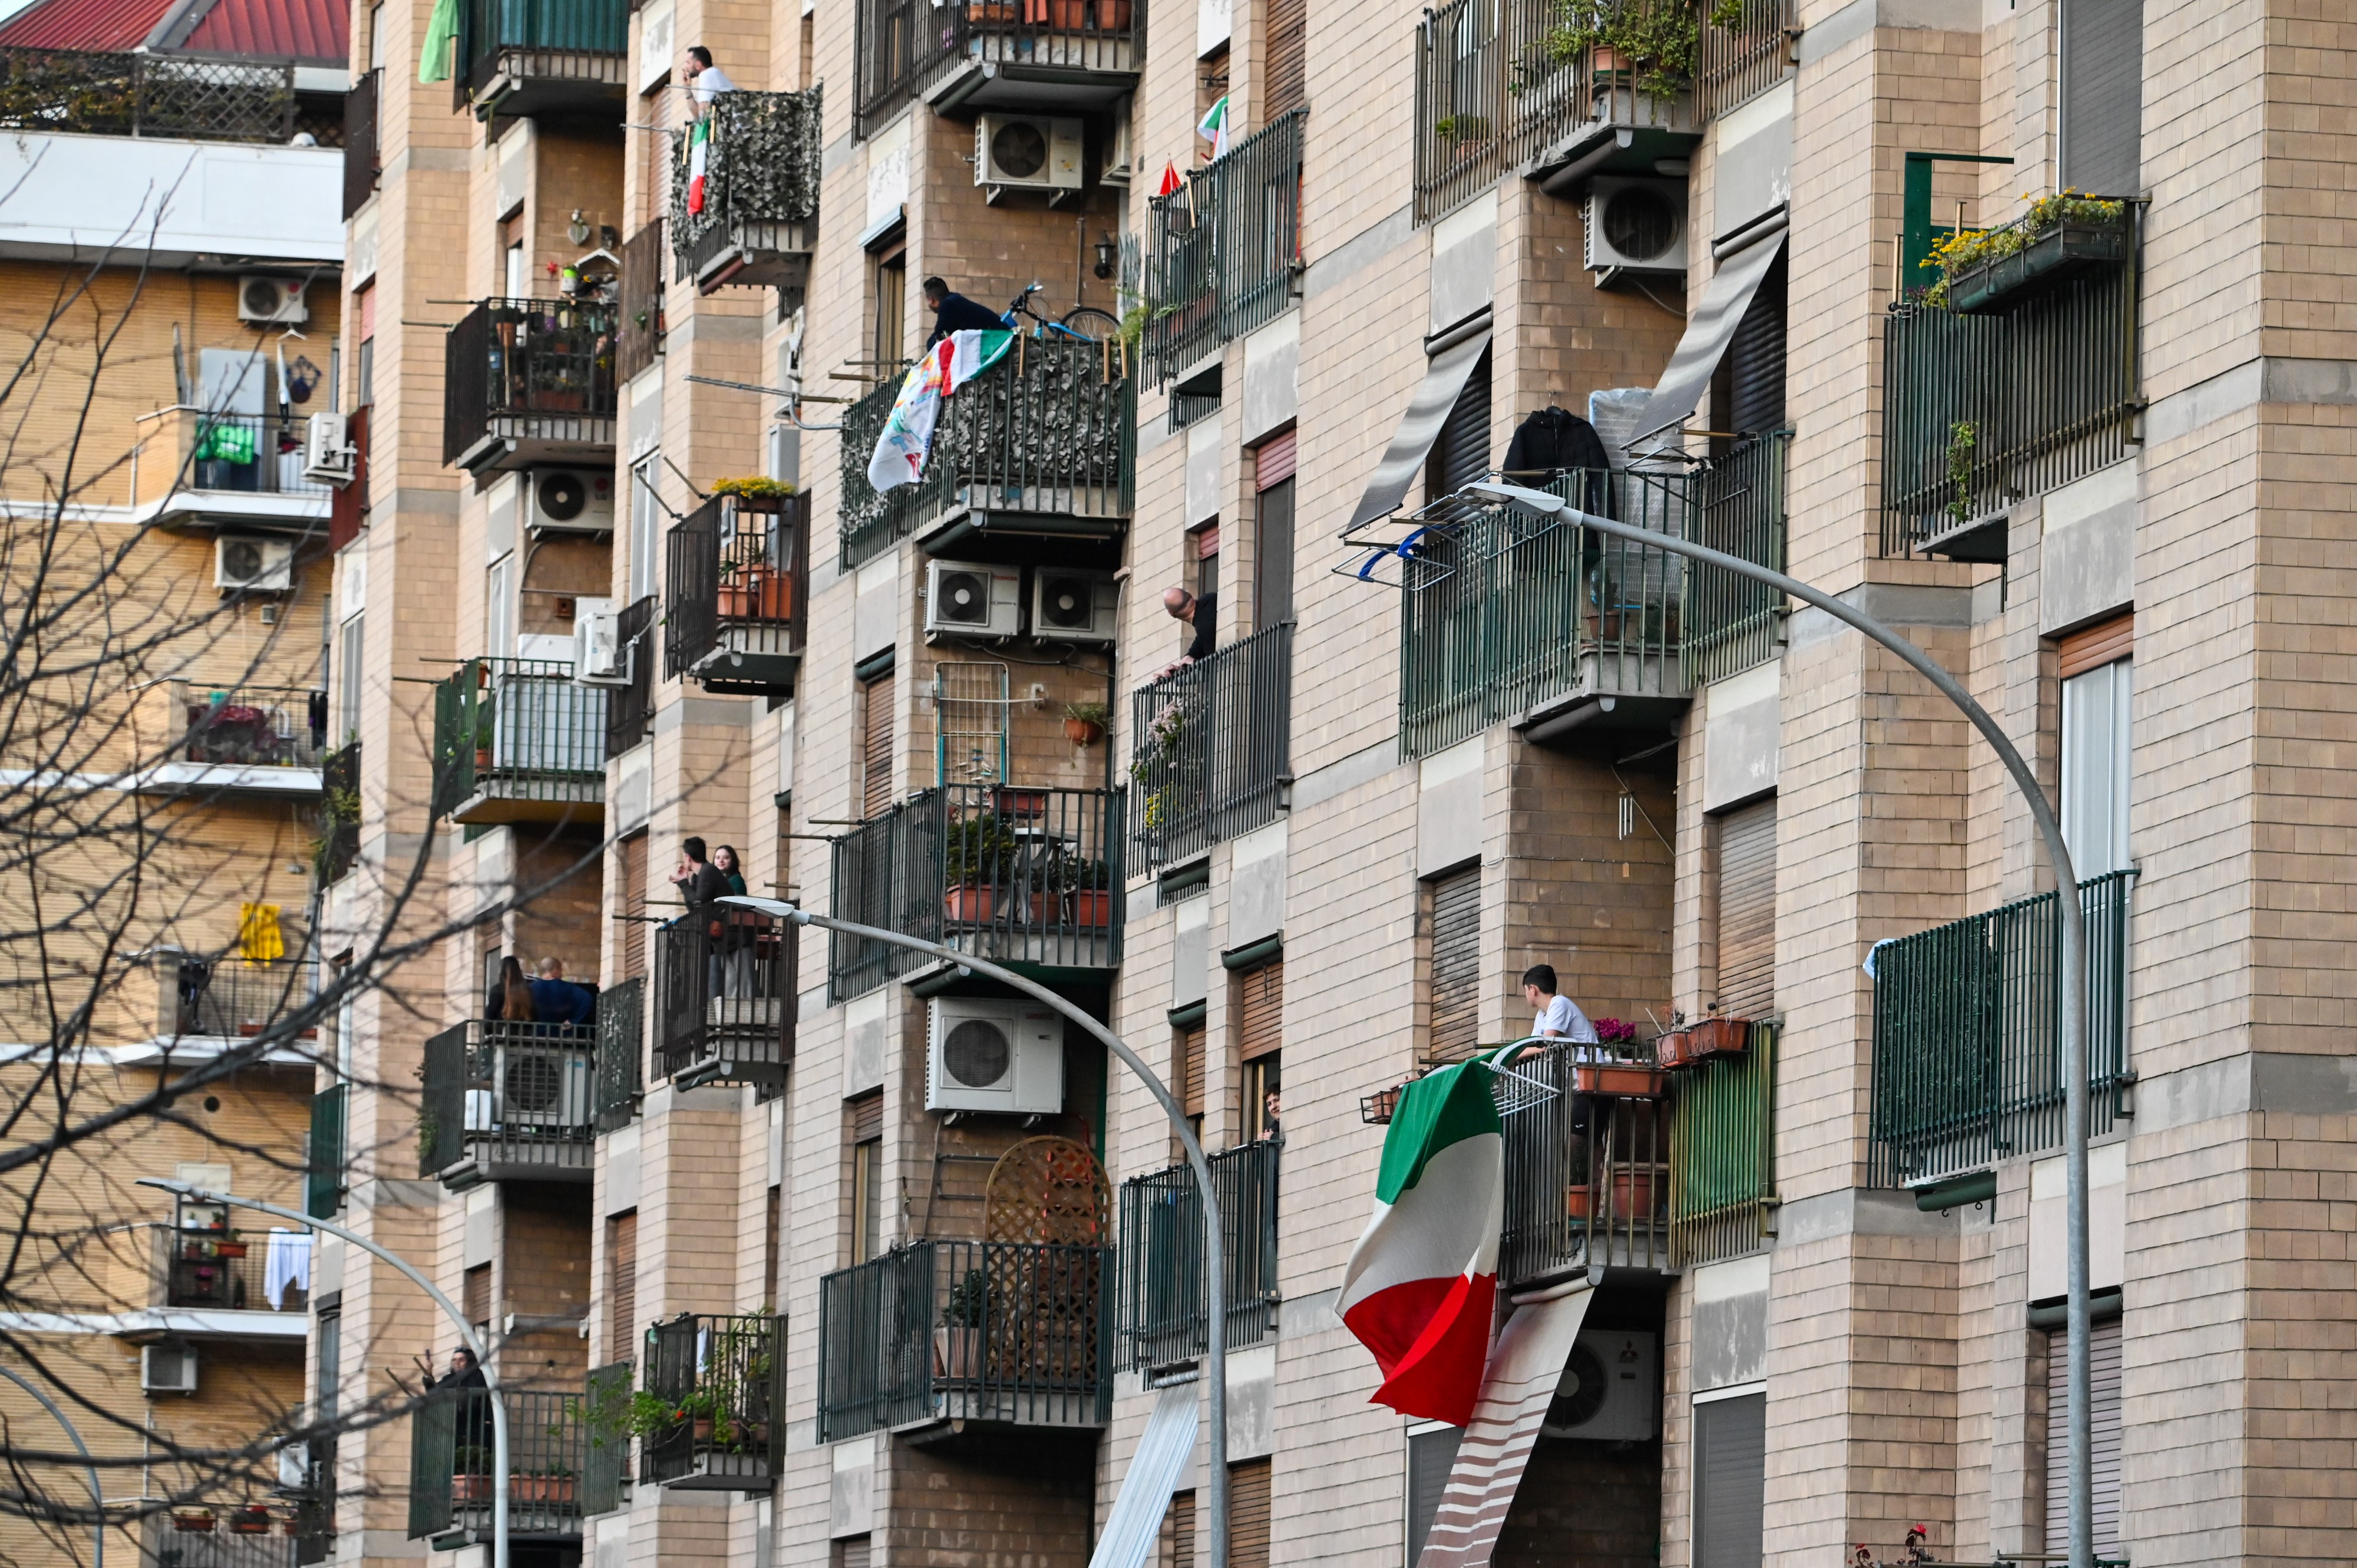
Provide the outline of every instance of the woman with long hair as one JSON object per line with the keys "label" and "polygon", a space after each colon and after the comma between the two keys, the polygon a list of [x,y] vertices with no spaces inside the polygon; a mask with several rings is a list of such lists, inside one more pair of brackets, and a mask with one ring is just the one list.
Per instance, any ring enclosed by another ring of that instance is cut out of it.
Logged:
{"label": "woman with long hair", "polygon": [[[750,997],[755,994],[754,973],[756,930],[761,918],[753,911],[733,908],[723,917],[719,947],[723,994],[731,997]],[[713,866],[726,879],[728,893],[742,896],[749,891],[737,850],[725,843],[714,851]]]}
{"label": "woman with long hair", "polygon": [[511,1023],[528,1023],[534,1020],[535,1013],[529,976],[517,958],[511,954],[502,961],[498,989],[500,1004],[496,1016]]}

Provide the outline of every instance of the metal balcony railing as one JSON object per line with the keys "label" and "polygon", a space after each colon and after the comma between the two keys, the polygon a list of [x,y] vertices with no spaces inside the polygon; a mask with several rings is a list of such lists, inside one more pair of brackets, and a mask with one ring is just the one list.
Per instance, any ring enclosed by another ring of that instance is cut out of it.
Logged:
{"label": "metal balcony railing", "polygon": [[756,502],[715,497],[670,529],[667,539],[665,673],[695,678],[713,690],[791,687],[802,648],[808,581],[808,496],[796,494]]}
{"label": "metal balcony railing", "polygon": [[[1784,570],[1786,530],[1785,478],[1791,433],[1776,432],[1749,439],[1695,471],[1689,487],[1688,536],[1696,542],[1778,571]],[[1684,572],[1684,674],[1689,689],[1735,674],[1773,658],[1781,643],[1787,610],[1782,593],[1713,566],[1689,563]]]}
{"label": "metal balcony railing", "polygon": [[331,1219],[341,1207],[346,1185],[346,1136],[348,1086],[339,1083],[314,1095],[310,1103],[310,1125],[305,1193],[305,1212],[316,1219]]}
{"label": "metal balcony railing", "polygon": [[861,0],[856,12],[856,129],[863,137],[883,125],[899,107],[963,64],[1037,68],[1070,81],[1094,73],[1133,75],[1143,58],[1144,0],[976,0],[943,6],[919,0]]}
{"label": "metal balcony railing", "polygon": [[429,1036],[425,1046],[418,1134],[420,1176],[462,1175],[474,1179],[588,1180],[595,1127],[595,1030],[564,1024],[477,1019]]}
{"label": "metal balcony railing", "polygon": [[444,464],[462,463],[486,441],[535,441],[610,447],[616,407],[618,306],[608,303],[561,299],[499,298],[477,304],[446,336]]}
{"label": "metal balcony railing", "polygon": [[177,404],[140,416],[133,490],[136,505],[158,504],[178,493],[197,490],[227,495],[330,497],[332,487],[305,478],[305,416],[219,412]]}
{"label": "metal balcony railing", "polygon": [[[411,1484],[407,1533],[413,1540],[462,1533],[488,1540],[493,1527],[493,1420],[488,1390],[434,1390],[413,1412],[411,1426]],[[497,1396],[505,1403],[509,1434],[508,1522],[511,1537],[576,1539],[581,1532],[580,1479],[586,1455],[582,1399],[578,1393],[502,1390]]]}
{"label": "metal balcony railing", "polygon": [[1777,1200],[1773,1165],[1777,1026],[1770,1021],[1753,1021],[1743,1055],[1706,1058],[1676,1075],[1671,1133],[1672,1165],[1669,1222],[1673,1266],[1680,1269],[1753,1251],[1768,1243]]}
{"label": "metal balcony railing", "polygon": [[2024,499],[2056,488],[2125,457],[2142,400],[2139,366],[2141,204],[2127,202],[2117,262],[2093,263],[2045,289],[1970,315],[1926,302],[1907,279],[1908,295],[1885,317],[1881,550],[1900,556]]}
{"label": "metal balcony railing", "polygon": [[618,1510],[625,1500],[624,1487],[631,1479],[634,1445],[630,1440],[630,1424],[634,1363],[626,1359],[590,1369],[585,1377],[584,1412],[585,1455],[579,1502],[585,1518]]}
{"label": "metal balcony railing", "polygon": [[656,627],[662,609],[660,599],[651,594],[636,600],[618,613],[617,645],[628,661],[629,680],[608,689],[605,757],[608,762],[651,736],[653,732],[656,665]]}
{"label": "metal balcony railing", "polygon": [[1025,1425],[1099,1426],[1109,1417],[1112,1378],[1103,1287],[1109,1260],[1105,1248],[1073,1245],[920,1240],[821,1279],[819,1439],[832,1441],[923,1419],[964,1419]]}
{"label": "metal balcony railing", "polygon": [[[1124,1366],[1141,1371],[1193,1359],[1208,1352],[1208,1322],[1204,1305],[1203,1235],[1200,1196],[1190,1165],[1181,1164],[1124,1182],[1120,1191],[1120,1240],[1116,1331]],[[1275,1328],[1277,1305],[1276,1229],[1279,1144],[1263,1140],[1209,1156],[1219,1200],[1224,1243],[1222,1263],[1226,1303],[1225,1341],[1231,1348],[1260,1342]]]}
{"label": "metal balcony railing", "polygon": [[665,262],[668,256],[662,218],[651,219],[625,242],[619,254],[618,270],[617,384],[626,383],[652,364],[664,351],[667,326],[665,302]]}
{"label": "metal balcony railing", "polygon": [[1700,111],[1706,119],[1715,118],[1792,76],[1796,70],[1798,24],[1795,0],[1738,0],[1738,14],[1733,27],[1720,27],[1713,18],[1718,6],[1704,6],[1699,31],[1695,80]]}
{"label": "metal balcony railing", "polygon": [[[2061,1146],[2065,1136],[2065,1091],[2060,1058],[2060,921],[2056,895],[2049,892],[1884,944],[1875,953],[1875,1050],[1872,1108],[1872,1176],[1881,1186],[1917,1184]],[[2088,880],[2079,889],[2089,940],[2088,1009],[2089,1133],[2109,1132],[2119,1111],[2119,1092],[2126,1081],[2126,961],[2130,886],[2136,873],[2123,870]]]}
{"label": "metal balcony railing", "polygon": [[380,107],[382,72],[381,69],[369,70],[357,78],[344,100],[344,154],[342,176],[342,217],[349,221],[376,190],[381,172]]}
{"label": "metal balcony railing", "polygon": [[[155,955],[159,1009],[159,1032],[169,1037],[256,1038],[309,1004],[319,989],[317,961],[308,957],[250,961],[231,955],[210,959],[161,948]],[[300,1040],[317,1040],[315,1027],[300,1031]]]}
{"label": "metal balcony railing", "polygon": [[167,706],[167,722],[171,730],[167,760],[205,766],[255,768],[315,768],[321,767],[327,721],[327,693],[304,688],[269,686],[210,687],[174,680],[162,688]]}
{"label": "metal balcony railing", "polygon": [[1141,866],[1159,866],[1274,821],[1289,775],[1291,621],[1255,633],[1132,693],[1131,827],[1133,849]]}
{"label": "metal balcony railing", "polygon": [[596,1028],[593,1124],[597,1131],[613,1131],[628,1124],[636,1115],[643,1085],[645,981],[636,976],[599,993]]}
{"label": "metal balcony railing", "polygon": [[603,811],[608,689],[575,683],[570,662],[489,658],[468,660],[435,689],[434,813],[466,821],[522,802],[562,810]]}
{"label": "metal balcony railing", "polygon": [[463,109],[504,78],[510,82],[547,81],[618,89],[623,85],[629,41],[630,0],[463,0],[454,85],[454,109]]}
{"label": "metal balcony railing", "polygon": [[[155,1292],[152,1305],[169,1308],[212,1311],[246,1311],[300,1316],[308,1310],[308,1292],[287,1278],[280,1280],[277,1302],[271,1301],[270,1233],[214,1231],[158,1225],[151,1228]],[[308,1236],[299,1232],[285,1233],[303,1237],[299,1245],[308,1245]]]}
{"label": "metal balcony railing", "polygon": [[1189,173],[1186,188],[1167,198],[1148,199],[1146,303],[1150,315],[1144,336],[1145,372],[1157,385],[1227,342],[1262,326],[1291,306],[1302,264],[1300,221],[1305,110],[1294,110],[1234,144],[1222,158]]}
{"label": "metal balcony railing", "polygon": [[699,1082],[750,1082],[772,1088],[781,1083],[794,1053],[799,932],[788,923],[754,911],[714,907],[686,912],[657,932],[657,1009],[653,1044],[657,1078],[694,1077]]}
{"label": "metal balcony railing", "polygon": [[23,133],[51,131],[90,134],[286,144],[297,127],[294,67],[147,54],[11,48],[0,50],[0,128]]}
{"label": "metal balcony railing", "polygon": [[1132,510],[1134,474],[1134,386],[1122,344],[1017,336],[1005,358],[943,403],[924,473],[917,483],[877,494],[868,483],[867,466],[899,384],[898,378],[862,399],[846,419],[842,452],[841,555],[848,569],[959,507],[995,518],[1056,519],[1058,531],[1109,537]]}
{"label": "metal balcony railing", "polygon": [[1488,187],[1509,169],[1519,167],[1588,117],[1587,59],[1563,59],[1554,41],[1565,24],[1555,0],[1456,0],[1426,13],[1417,28],[1415,166],[1415,221],[1427,223]]}
{"label": "metal balcony railing", "polygon": [[1613,1062],[1648,1069],[1652,1061],[1651,1046],[1600,1047],[1563,1043],[1527,1049],[1494,1084],[1504,1126],[1505,1214],[1500,1253],[1501,1285],[1521,1285],[1580,1267],[1604,1265],[1661,1270],[1669,1266],[1668,1215],[1672,1147],[1670,1113],[1663,1099],[1582,1093],[1578,1069]]}
{"label": "metal balcony railing", "polygon": [[224,1513],[221,1513],[214,1530],[198,1533],[163,1528],[157,1534],[152,1560],[156,1568],[291,1568],[308,1560],[300,1555],[302,1542],[274,1523],[273,1532],[252,1534],[230,1532]]}
{"label": "metal balcony railing", "polygon": [[[831,906],[845,918],[952,946],[988,959],[1066,968],[1111,969],[1119,963],[1123,926],[1123,796],[1114,791],[963,784],[924,790],[833,841]],[[926,961],[922,955],[877,941],[830,933],[829,994],[838,1001],[863,993]]]}
{"label": "metal balcony railing", "polygon": [[786,1449],[786,1349],[783,1319],[769,1314],[724,1316],[686,1315],[651,1326],[645,1336],[642,1387],[673,1406],[676,1414],[668,1427],[642,1437],[638,1475],[640,1480],[686,1489],[768,1490]]}
{"label": "metal balcony railing", "polygon": [[359,795],[362,757],[361,743],[355,739],[320,756],[322,794],[318,819],[318,835],[313,850],[314,874],[322,887],[340,880],[357,864],[360,847]]}
{"label": "metal balcony railing", "polygon": [[736,91],[717,96],[708,108],[709,137],[704,145],[705,169],[700,199],[693,180],[692,138],[683,134],[673,142],[669,233],[675,262],[674,280],[709,288],[726,282],[799,288],[806,282],[818,211],[822,153],[821,91],[816,86],[806,91]]}

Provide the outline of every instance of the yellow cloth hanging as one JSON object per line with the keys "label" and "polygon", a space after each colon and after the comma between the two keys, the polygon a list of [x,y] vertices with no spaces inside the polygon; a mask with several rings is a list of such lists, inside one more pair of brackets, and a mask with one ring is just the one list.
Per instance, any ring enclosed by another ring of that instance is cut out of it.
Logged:
{"label": "yellow cloth hanging", "polygon": [[285,950],[280,923],[281,908],[277,905],[243,902],[241,906],[240,924],[237,940],[239,957],[250,963],[266,962],[283,958]]}

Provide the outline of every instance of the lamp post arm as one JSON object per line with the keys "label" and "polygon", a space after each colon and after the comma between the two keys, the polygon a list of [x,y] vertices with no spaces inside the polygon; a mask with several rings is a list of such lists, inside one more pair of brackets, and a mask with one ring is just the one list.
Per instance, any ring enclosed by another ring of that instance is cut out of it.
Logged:
{"label": "lamp post arm", "polygon": [[76,1427],[46,1391],[5,1365],[0,1365],[0,1377],[7,1380],[39,1403],[62,1429],[84,1460],[94,1514],[92,1568],[103,1568],[105,1519],[103,1493],[90,1449]]}

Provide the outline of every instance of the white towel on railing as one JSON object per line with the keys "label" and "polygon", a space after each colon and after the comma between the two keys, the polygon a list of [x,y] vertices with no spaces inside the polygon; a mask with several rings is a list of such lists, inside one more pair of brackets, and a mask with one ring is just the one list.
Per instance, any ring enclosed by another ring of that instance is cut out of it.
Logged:
{"label": "white towel on railing", "polygon": [[286,1290],[290,1284],[307,1293],[310,1290],[313,1233],[274,1227],[268,1236],[265,1266],[264,1294],[273,1311],[282,1310]]}

